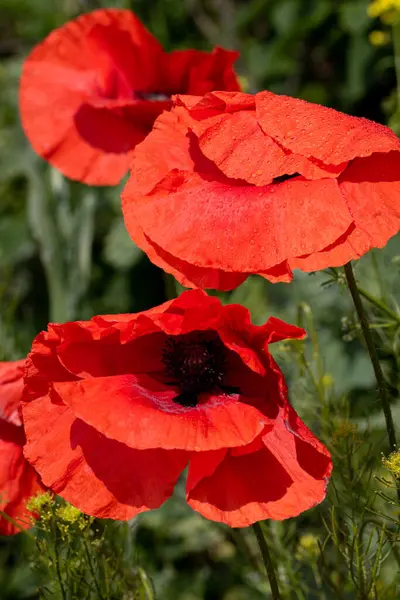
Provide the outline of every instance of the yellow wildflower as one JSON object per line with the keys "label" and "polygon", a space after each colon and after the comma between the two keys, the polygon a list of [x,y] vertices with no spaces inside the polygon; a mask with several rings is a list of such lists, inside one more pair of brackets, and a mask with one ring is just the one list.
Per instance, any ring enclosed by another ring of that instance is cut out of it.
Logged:
{"label": "yellow wildflower", "polygon": [[387,457],[383,457],[382,461],[384,466],[397,478],[400,478],[400,450],[397,450],[391,454]]}
{"label": "yellow wildflower", "polygon": [[370,43],[374,46],[383,46],[389,43],[390,41],[390,36],[388,32],[386,32],[378,30],[373,30],[369,35],[369,39]]}
{"label": "yellow wildflower", "polygon": [[44,512],[48,512],[48,509],[54,504],[54,499],[51,493],[47,491],[47,492],[43,493],[39,493],[35,496],[32,496],[28,501],[26,505],[28,510],[32,512],[40,515]]}
{"label": "yellow wildflower", "polygon": [[69,504],[65,504],[57,508],[56,512],[56,516],[64,521],[72,524],[76,522],[80,517],[81,513],[78,509],[73,506]]}
{"label": "yellow wildflower", "polygon": [[400,11],[400,0],[374,0],[368,7],[367,11],[369,16],[373,18],[380,17],[385,13],[392,11]]}

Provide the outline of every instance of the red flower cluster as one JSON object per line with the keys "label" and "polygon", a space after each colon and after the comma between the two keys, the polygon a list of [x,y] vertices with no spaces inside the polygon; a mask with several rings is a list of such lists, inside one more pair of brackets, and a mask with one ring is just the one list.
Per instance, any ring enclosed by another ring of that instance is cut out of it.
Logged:
{"label": "red flower cluster", "polygon": [[18,528],[0,514],[0,535],[9,535],[17,533],[22,529],[26,529],[32,526],[31,520],[32,514],[26,510],[26,502],[30,497],[43,489],[37,474],[23,456],[23,445],[25,441],[24,433],[19,413],[19,408],[23,387],[24,360],[12,362],[0,362],[0,510],[19,524]]}
{"label": "red flower cluster", "polygon": [[238,54],[217,47],[211,54],[195,50],[177,51],[168,54],[135,16],[128,10],[106,9],[85,14],[54,31],[32,51],[24,64],[20,90],[20,108],[23,127],[35,151],[68,177],[93,185],[113,185],[118,183],[128,170],[133,149],[150,131],[156,117],[170,107],[170,95],[176,93],[203,94],[214,89],[238,90],[239,86],[232,68]]}
{"label": "red flower cluster", "polygon": [[198,290],[184,293],[178,298],[143,313],[95,317],[91,320],[50,326],[36,338],[27,361],[23,414],[27,440],[25,455],[52,490],[88,514],[116,519],[128,519],[141,512],[159,507],[171,494],[182,471],[188,464],[187,501],[194,509],[210,519],[241,527],[265,518],[282,519],[296,515],[320,502],[324,498],[331,467],[329,452],[307,428],[289,404],[283,375],[269,353],[268,344],[287,338],[302,338],[305,331],[274,318],[261,327],[253,326],[247,310],[239,305],[222,306],[219,301]]}
{"label": "red flower cluster", "polygon": [[131,177],[123,193],[123,208],[126,225],[133,239],[148,255],[153,262],[172,274],[186,287],[231,289],[243,282],[250,273],[257,273],[272,281],[291,281],[293,269],[312,271],[340,265],[359,257],[373,247],[382,247],[400,228],[400,139],[386,127],[361,118],[351,117],[328,108],[268,92],[251,95],[235,92],[212,92],[203,97],[177,96],[172,111],[159,116],[152,132],[136,149],[133,156]]}

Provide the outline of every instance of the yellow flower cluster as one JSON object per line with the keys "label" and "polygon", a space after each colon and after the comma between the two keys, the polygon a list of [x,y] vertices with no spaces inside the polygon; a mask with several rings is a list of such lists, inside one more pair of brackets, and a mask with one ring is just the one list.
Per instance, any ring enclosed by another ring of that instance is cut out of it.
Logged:
{"label": "yellow flower cluster", "polygon": [[382,461],[384,466],[397,478],[400,478],[400,450],[396,450],[398,451],[394,452],[387,457],[383,457]]}
{"label": "yellow flower cluster", "polygon": [[367,11],[369,16],[373,18],[379,17],[384,24],[391,25],[395,25],[400,23],[400,0],[374,0],[368,7]]}
{"label": "yellow flower cluster", "polygon": [[41,530],[49,532],[52,528],[52,523],[58,528],[64,541],[68,539],[72,534],[73,529],[77,529],[83,531],[93,522],[93,518],[82,513],[75,507],[63,501],[60,505],[56,504],[56,500],[50,492],[40,493],[38,495],[31,497],[27,503],[27,508],[39,517],[37,523],[33,518],[33,524],[38,525]]}
{"label": "yellow flower cluster", "polygon": [[56,516],[56,524],[61,534],[61,538],[65,541],[72,540],[74,533],[77,529],[83,532],[92,522],[94,518],[85,515],[72,505],[65,503],[58,507],[55,512]]}
{"label": "yellow flower cluster", "polygon": [[32,512],[40,515],[44,510],[46,510],[53,505],[54,501],[53,495],[49,491],[44,493],[39,493],[35,496],[32,496],[27,503],[27,509]]}
{"label": "yellow flower cluster", "polygon": [[[49,532],[51,529],[51,523],[53,516],[53,506],[55,501],[53,496],[49,491],[44,493],[39,493],[35,496],[32,496],[29,500],[26,505],[28,510],[37,515],[40,519],[40,525],[42,530]],[[35,524],[35,519],[32,519],[32,524]]]}

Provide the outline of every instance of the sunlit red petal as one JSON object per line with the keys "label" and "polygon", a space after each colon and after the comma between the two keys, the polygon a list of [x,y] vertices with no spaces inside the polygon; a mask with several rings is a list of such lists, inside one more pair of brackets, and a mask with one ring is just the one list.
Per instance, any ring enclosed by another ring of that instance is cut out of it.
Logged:
{"label": "sunlit red petal", "polygon": [[[268,185],[276,178],[286,175],[301,174],[310,180],[328,177],[337,177],[346,167],[347,163],[343,163],[337,167],[326,168],[321,162],[313,161],[285,149],[271,137],[265,135],[258,123],[254,112],[242,111],[231,114],[221,114],[219,118],[207,119],[192,127],[198,138],[199,147],[204,155],[215,163],[226,176],[235,179],[241,179],[258,186]],[[207,127],[209,121],[213,122]]]}
{"label": "sunlit red petal", "polygon": [[310,256],[301,257],[291,261],[292,268],[300,268],[305,271],[312,271],[326,268],[330,266],[340,266],[353,259],[357,259],[372,248],[382,248],[390,238],[400,230],[400,152],[391,152],[387,154],[375,154],[369,157],[355,159],[340,177],[339,184],[341,192],[354,220],[354,225],[345,236],[339,238],[334,245]]}
{"label": "sunlit red petal", "polygon": [[19,412],[19,407],[21,400],[23,385],[24,360],[0,363],[0,511],[4,512],[12,521],[8,520],[4,515],[0,515],[0,535],[12,535],[32,526],[32,515],[26,508],[26,503],[30,497],[43,489],[37,474],[24,458],[22,448],[25,441],[24,433]]}
{"label": "sunlit red petal", "polygon": [[[181,259],[200,267],[208,267],[243,273],[259,272],[281,263],[289,258],[318,251],[337,240],[352,224],[352,217],[335,180],[325,180],[309,182],[299,178],[279,184],[263,187],[233,185],[215,178],[209,181],[194,173],[172,172],[147,196],[146,202],[130,203],[129,211],[136,209],[136,217],[148,237],[155,243]],[[199,222],[199,206],[201,206],[201,221]]]}
{"label": "sunlit red petal", "polygon": [[278,416],[274,427],[263,436],[264,447],[260,449],[253,444],[255,451],[244,454],[246,447],[239,451],[231,450],[225,455],[212,453],[197,454],[191,459],[187,485],[188,504],[208,519],[224,522],[233,527],[245,527],[257,521],[269,518],[280,520],[295,516],[322,501],[325,495],[327,479],[331,471],[331,463],[329,454],[325,448],[304,425],[297,416],[293,422],[293,432],[290,427],[290,421]]}
{"label": "sunlit red petal", "polygon": [[20,425],[21,421],[18,411],[23,388],[23,376],[25,360],[17,360],[19,361],[0,362],[0,418],[10,422],[16,425]]}
{"label": "sunlit red petal", "polygon": [[81,419],[109,438],[117,440],[135,449],[161,448],[166,450],[179,449],[190,451],[199,451],[244,445],[253,440],[270,420],[254,407],[238,402],[236,397],[225,395],[211,396],[205,404],[200,403],[195,407],[184,407],[172,400],[180,392],[145,376],[127,376],[99,377],[67,383],[55,383],[54,388],[64,403],[70,406],[75,416]]}
{"label": "sunlit red petal", "polygon": [[17,525],[13,524],[0,514],[0,535],[13,535],[24,529],[32,527],[32,515],[26,508],[26,503],[30,497],[43,490],[38,475],[25,459],[23,455],[22,444],[24,440],[22,428],[5,422],[0,419],[0,510],[6,513]]}
{"label": "sunlit red petal", "polygon": [[109,439],[75,417],[68,407],[52,403],[47,396],[24,406],[24,419],[27,437],[25,455],[42,477],[45,484],[55,492],[87,514],[99,517],[126,520],[141,512],[156,508],[162,504],[172,493],[174,485],[187,462],[187,456],[185,452],[156,450],[140,451],[134,450],[116,441]]}
{"label": "sunlit red petal", "polygon": [[177,95],[172,98],[176,106],[184,106],[189,112],[191,116],[197,120],[210,117],[224,112],[233,113],[242,110],[255,110],[255,96],[238,91],[238,92],[215,91],[206,94],[203,98],[192,95]]}
{"label": "sunlit red petal", "polygon": [[329,108],[286,96],[277,95],[264,90],[256,95],[256,108],[257,118],[264,132],[290,150],[301,155],[318,159],[325,164],[337,165],[357,157],[365,157],[377,152],[388,152],[392,150],[400,150],[400,142],[396,135],[388,128],[363,118],[352,117]]}

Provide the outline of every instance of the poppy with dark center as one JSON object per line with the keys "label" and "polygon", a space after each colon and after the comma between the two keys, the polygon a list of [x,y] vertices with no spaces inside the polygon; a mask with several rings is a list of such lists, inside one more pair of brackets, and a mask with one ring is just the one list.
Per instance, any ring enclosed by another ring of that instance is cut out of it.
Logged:
{"label": "poppy with dark center", "polygon": [[125,223],[132,238],[148,255],[153,262],[176,277],[184,286],[228,290],[240,284],[251,274],[258,274],[273,282],[291,281],[294,268],[309,272],[342,265],[361,256],[372,248],[381,248],[400,228],[400,141],[390,129],[362,118],[355,118],[322,106],[264,91],[254,96],[238,92],[210,92],[203,97],[175,96],[173,110],[158,117],[151,134],[134,150],[130,178],[122,194]]}
{"label": "poppy with dark center", "polygon": [[223,384],[227,368],[223,344],[219,338],[196,334],[191,334],[167,339],[162,352],[163,362],[166,368],[166,374],[174,378],[182,392],[173,400],[185,406],[197,406],[199,393],[233,391],[229,388],[226,388]]}
{"label": "poppy with dark center", "polygon": [[136,314],[98,316],[89,321],[52,325],[35,339],[28,361],[23,411],[27,441],[25,455],[53,491],[86,513],[102,518],[129,519],[141,512],[156,508],[169,498],[180,475],[188,464],[187,502],[194,509],[210,519],[241,527],[265,518],[282,519],[296,515],[323,500],[331,470],[330,453],[307,428],[290,405],[283,375],[268,351],[269,344],[287,338],[302,338],[305,331],[271,317],[263,326],[252,326],[248,310],[238,305],[222,306],[219,300],[198,290],[183,293],[180,297],[148,311]]}
{"label": "poppy with dark center", "polygon": [[83,15],[55,30],[31,52],[24,64],[20,87],[20,109],[23,128],[35,151],[69,178],[93,185],[116,185],[127,172],[135,145],[142,141],[150,131],[156,117],[171,106],[171,93],[203,94],[214,89],[238,90],[239,86],[232,65],[239,54],[216,47],[211,53],[189,49],[167,53],[130,10],[101,9]]}
{"label": "poppy with dark center", "polygon": [[0,509],[6,516],[0,514],[0,535],[12,535],[32,526],[32,514],[26,508],[26,503],[30,497],[44,489],[37,474],[23,456],[23,446],[25,438],[19,411],[23,387],[24,360],[9,362],[0,362]]}

